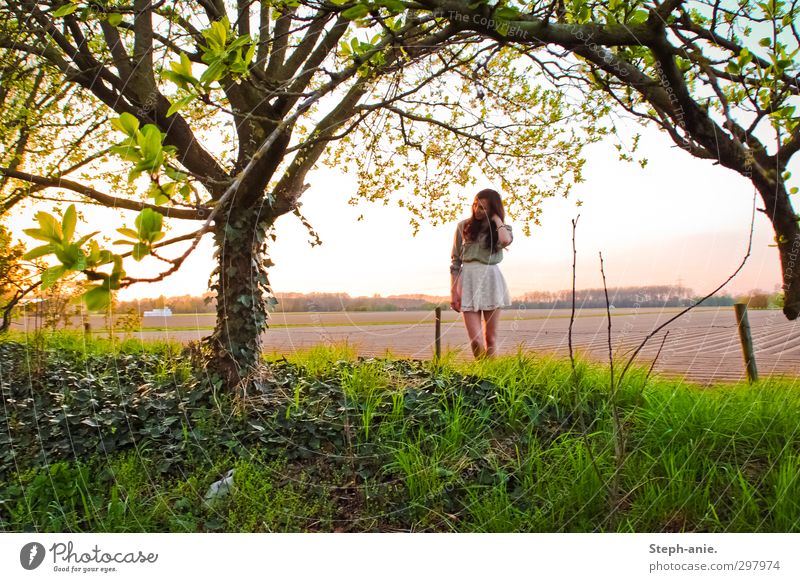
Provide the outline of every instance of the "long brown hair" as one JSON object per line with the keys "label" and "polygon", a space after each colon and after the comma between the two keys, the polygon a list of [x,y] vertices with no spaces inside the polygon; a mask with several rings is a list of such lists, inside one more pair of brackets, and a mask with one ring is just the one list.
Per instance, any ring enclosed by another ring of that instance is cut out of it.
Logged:
{"label": "long brown hair", "polygon": [[471,210],[471,216],[466,222],[464,228],[464,239],[471,241],[475,241],[481,233],[488,231],[489,235],[485,243],[486,248],[491,248],[492,252],[498,252],[501,248],[496,224],[490,218],[496,214],[503,222],[505,219],[505,214],[500,194],[496,191],[491,189],[484,189],[477,193],[476,198],[484,201],[485,212],[486,216],[483,221],[478,220],[475,215],[474,204]]}

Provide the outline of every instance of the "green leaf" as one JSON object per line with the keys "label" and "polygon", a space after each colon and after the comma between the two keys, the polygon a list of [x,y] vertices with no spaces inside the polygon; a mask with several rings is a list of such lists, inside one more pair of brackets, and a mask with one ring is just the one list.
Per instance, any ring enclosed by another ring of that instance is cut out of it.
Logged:
{"label": "green leaf", "polygon": [[198,97],[194,94],[190,94],[179,99],[171,104],[167,112],[167,117],[169,117],[178,111],[182,109],[188,105]]}
{"label": "green leaf", "polygon": [[86,268],[86,257],[82,250],[76,244],[70,244],[62,247],[56,246],[55,251],[56,256],[67,270],[80,271]]}
{"label": "green leaf", "polygon": [[87,307],[91,311],[97,311],[106,309],[110,303],[111,299],[111,295],[110,291],[102,286],[94,286],[84,293],[82,297]]}
{"label": "green leaf", "polygon": [[119,26],[122,22],[123,18],[122,14],[118,13],[110,13],[107,17],[107,21],[110,25],[115,27]]}
{"label": "green leaf", "polygon": [[163,219],[162,215],[149,208],[145,208],[140,213],[135,220],[136,227],[137,227],[139,240],[144,241],[150,241],[162,230]]}
{"label": "green leaf", "polygon": [[77,10],[78,6],[71,3],[63,5],[54,11],[52,12],[51,16],[55,18],[63,17],[71,14]]}
{"label": "green leaf", "polygon": [[74,234],[77,219],[75,205],[71,204],[64,213],[62,220],[62,230],[64,242],[69,242]]}
{"label": "green leaf", "polygon": [[139,261],[146,256],[150,255],[150,245],[143,243],[135,243],[132,250],[132,255],[135,260]]}
{"label": "green leaf", "polygon": [[507,6],[503,6],[495,11],[494,14],[495,18],[508,21],[515,20],[519,15],[519,11],[511,7]]}
{"label": "green leaf", "polygon": [[732,74],[739,74],[740,70],[740,68],[738,64],[732,61],[730,61],[726,66],[726,71]]}
{"label": "green leaf", "polygon": [[203,85],[207,86],[223,77],[226,71],[226,65],[222,59],[212,62],[200,77],[200,81]]}
{"label": "green leaf", "polygon": [[118,228],[117,231],[125,236],[129,237],[135,240],[139,240],[139,235],[137,232],[132,229],[127,228],[123,227],[124,228]]}
{"label": "green leaf", "polygon": [[32,260],[36,258],[50,254],[54,252],[54,245],[50,244],[40,246],[30,250],[24,256],[23,254],[23,259],[28,260]]}
{"label": "green leaf", "polygon": [[385,7],[394,13],[398,13],[403,11],[406,9],[406,5],[399,0],[379,0],[379,4]]}
{"label": "green leaf", "polygon": [[245,64],[249,67],[252,62],[254,58],[257,46],[256,42],[251,42],[250,46],[247,51],[244,58]]}
{"label": "green leaf", "polygon": [[63,265],[57,265],[59,266],[52,267],[44,271],[42,275],[42,289],[45,290],[53,286],[57,281],[60,278],[68,271]]}
{"label": "green leaf", "polygon": [[35,215],[40,225],[40,230],[43,235],[50,238],[54,242],[60,243],[62,238],[61,226],[55,217],[44,211],[40,211]]}
{"label": "green leaf", "polygon": [[48,242],[53,242],[60,243],[60,239],[55,239],[51,236],[45,233],[40,229],[24,229],[23,232],[34,239],[43,241]]}
{"label": "green leaf", "polygon": [[182,182],[188,179],[188,175],[173,168],[169,166],[165,166],[164,171],[168,177],[177,182]]}
{"label": "green leaf", "polygon": [[157,206],[160,206],[170,202],[170,198],[167,195],[160,191],[156,191],[153,197],[154,204]]}
{"label": "green leaf", "polygon": [[138,146],[135,144],[128,143],[128,140],[122,144],[110,147],[111,152],[119,156],[126,161],[137,163],[141,161],[141,156],[138,150]]}
{"label": "green leaf", "polygon": [[129,113],[126,112],[121,114],[119,118],[115,118],[111,120],[112,126],[122,132],[131,137],[135,137],[140,126],[138,119]]}
{"label": "green leaf", "polygon": [[363,4],[358,4],[345,10],[341,13],[341,17],[346,19],[353,20],[363,17],[369,14],[370,9],[367,5]]}
{"label": "green leaf", "polygon": [[509,22],[506,20],[496,20],[495,30],[504,36],[508,36]]}
{"label": "green leaf", "polygon": [[87,241],[98,234],[99,234],[100,231],[96,231],[92,233],[84,236],[77,240],[75,244],[80,247],[81,246]]}
{"label": "green leaf", "polygon": [[143,161],[145,163],[149,163],[151,168],[155,169],[155,163],[162,151],[162,135],[158,127],[152,124],[146,124],[137,137],[137,142],[141,150]]}

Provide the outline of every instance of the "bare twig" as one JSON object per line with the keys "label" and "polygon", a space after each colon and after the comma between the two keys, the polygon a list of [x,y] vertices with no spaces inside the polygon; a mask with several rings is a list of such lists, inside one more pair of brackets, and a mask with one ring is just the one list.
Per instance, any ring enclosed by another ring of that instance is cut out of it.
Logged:
{"label": "bare twig", "polygon": [[[580,391],[579,382],[577,377],[574,357],[572,349],[572,327],[574,319],[575,309],[575,291],[576,269],[576,254],[575,235],[577,223],[579,216],[572,220],[573,240],[573,264],[572,268],[573,274],[572,311],[570,322],[568,339],[570,350],[570,359],[572,366],[572,380],[575,392],[575,413],[582,422],[582,417],[580,414]],[[582,425],[579,431],[585,444],[587,453],[600,483],[604,483],[603,477],[590,446],[586,430]]]}
{"label": "bare twig", "polygon": [[659,331],[684,314],[714,295],[732,280],[744,266],[751,253],[754,225],[757,191],[754,191],[753,203],[748,244],[747,250],[738,268],[720,285],[701,299],[678,313],[656,328],[649,334],[644,339],[634,351],[621,372],[618,382],[620,382],[638,354],[647,342],[652,337]]}
{"label": "bare twig", "polygon": [[568,339],[569,353],[573,376],[575,373],[576,366],[573,352],[572,335],[575,313],[576,289],[576,252],[575,235],[577,222],[581,214],[578,214],[575,219],[572,219],[572,242],[573,250],[572,281],[572,305],[568,335]]}
{"label": "bare twig", "polygon": [[612,327],[610,309],[602,252],[599,252],[600,266],[605,296],[608,325],[607,330],[607,335],[610,369],[610,401],[613,424],[613,434],[615,465],[615,470],[610,483],[610,495],[609,500],[611,509],[609,517],[613,518],[619,508],[621,471],[625,458],[625,438],[624,429],[620,418],[618,402],[617,400],[619,383],[615,383],[612,344]]}

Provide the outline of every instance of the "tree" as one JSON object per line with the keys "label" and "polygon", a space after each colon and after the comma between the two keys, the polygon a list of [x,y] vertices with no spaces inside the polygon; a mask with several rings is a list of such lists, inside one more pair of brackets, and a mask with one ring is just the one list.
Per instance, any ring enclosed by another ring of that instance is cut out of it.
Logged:
{"label": "tree", "polygon": [[26,270],[22,262],[24,248],[21,243],[14,243],[11,236],[5,227],[0,223],[0,309],[2,316],[0,323],[0,332],[8,331],[11,321],[11,311],[17,304],[24,294],[25,288]]}
{"label": "tree", "polygon": [[[19,200],[44,191],[63,201],[66,192],[84,202],[137,212],[135,227],[118,228],[130,251],[121,253],[99,247],[94,234],[76,234],[77,207],[70,205],[59,217],[43,211],[38,214],[39,227],[26,230],[45,244],[28,252],[29,258],[56,256],[57,262],[43,274],[43,288],[61,277],[81,272],[89,281],[83,297],[91,309],[107,304],[113,291],[137,282],[161,280],[177,270],[207,232],[214,238],[217,266],[211,285],[216,294],[217,323],[207,345],[207,364],[223,381],[238,382],[256,364],[271,297],[267,252],[277,217],[292,212],[308,227],[314,244],[320,241],[298,209],[309,171],[319,162],[354,165],[360,174],[359,195],[374,201],[401,187],[410,193],[399,201],[418,218],[452,219],[456,208],[446,195],[475,182],[480,171],[514,190],[511,204],[524,219],[537,219],[537,197],[568,191],[570,183],[581,179],[581,146],[602,136],[607,129],[595,122],[608,108],[603,102],[572,107],[557,90],[528,82],[529,74],[498,44],[467,33],[435,16],[410,10],[401,0],[377,0],[367,5],[348,0],[128,1],[0,1],[0,47],[4,59],[43,76],[37,85],[29,75],[3,77],[11,99],[19,105],[52,95],[46,105],[58,113],[45,121],[25,113],[26,124],[6,138],[20,145],[14,163],[5,162],[0,171],[16,189],[0,202],[7,211]],[[150,256],[165,262],[165,270],[152,278],[136,279],[126,275],[124,262]],[[165,239],[163,218],[196,221],[201,225],[193,234]],[[70,152],[61,159],[36,145],[55,125],[58,130],[51,148]],[[165,257],[163,248],[184,244],[183,253]],[[118,172],[120,157],[130,169],[127,179]],[[568,129],[566,120],[577,120],[585,132]]]}
{"label": "tree", "polygon": [[750,180],[765,204],[761,210],[771,221],[782,267],[785,317],[793,321],[800,313],[800,217],[795,213],[789,196],[799,189],[787,185],[792,178],[788,165],[800,148],[800,116],[796,110],[800,94],[800,33],[800,4],[781,0],[739,0],[733,4],[719,0],[611,0],[607,3],[590,0],[551,0],[489,3],[482,0],[418,0],[428,11],[456,25],[461,32],[473,31],[518,49],[519,53],[539,65],[539,73],[561,88],[580,88],[588,98],[600,92],[637,120],[653,124],[668,134],[677,146],[698,158],[712,160]]}

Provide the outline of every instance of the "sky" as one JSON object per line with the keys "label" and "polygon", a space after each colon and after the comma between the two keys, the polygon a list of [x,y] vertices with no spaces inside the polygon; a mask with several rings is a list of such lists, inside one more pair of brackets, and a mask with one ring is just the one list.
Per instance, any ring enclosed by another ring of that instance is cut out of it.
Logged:
{"label": "sky", "polygon": [[[571,288],[572,264],[571,219],[580,214],[577,235],[577,288],[602,287],[598,252],[602,252],[608,286],[682,285],[704,295],[723,282],[737,268],[746,252],[754,190],[751,182],[707,160],[698,160],[674,146],[667,136],[653,129],[642,130],[640,153],[649,160],[647,166],[619,161],[612,143],[595,144],[585,151],[588,160],[584,173],[586,182],[576,185],[568,198],[551,198],[542,202],[541,226],[531,225],[531,235],[526,237],[512,215],[505,218],[514,230],[514,241],[508,248],[500,266],[513,297],[529,291],[554,291]],[[277,239],[272,245],[270,279],[274,292],[344,292],[352,296],[406,294],[449,295],[449,262],[456,222],[435,226],[424,223],[415,237],[405,209],[365,201],[354,207],[346,202],[356,190],[355,178],[324,167],[309,174],[310,189],[302,196],[302,212],[324,243],[312,248],[309,234],[296,215],[284,215],[275,222]],[[764,213],[756,212],[753,246],[746,266],[720,293],[738,294],[757,288],[772,292],[780,289],[780,265],[770,223]],[[160,283],[134,285],[120,292],[119,300],[167,295],[200,295],[208,290],[208,278],[213,267],[211,238],[208,234],[180,270]],[[79,222],[78,235],[105,227],[110,232],[122,225],[118,218],[93,211],[85,213],[89,224]],[[125,264],[129,275],[151,276],[165,265],[150,257],[139,263],[130,260]],[[30,210],[10,225],[18,232],[34,225]],[[484,182],[464,194],[471,198],[480,188],[491,187],[505,194],[497,183]],[[176,226],[168,236],[189,232]],[[468,218],[469,206],[463,206],[462,218]],[[184,247],[176,247],[172,256],[181,255]],[[135,213],[128,213],[128,226],[132,225]]]}
{"label": "sky", "polygon": [[[576,186],[568,198],[552,198],[542,202],[541,226],[533,225],[528,238],[519,226],[500,266],[513,297],[534,290],[554,291],[571,288],[572,244],[571,219],[579,214],[577,234],[577,288],[602,287],[598,252],[602,252],[608,286],[679,285],[691,287],[697,295],[710,292],[737,269],[747,249],[754,190],[750,182],[731,171],[693,157],[675,147],[667,137],[654,130],[644,131],[639,151],[649,160],[646,168],[619,160],[611,143],[593,145],[587,152],[586,182]],[[355,178],[324,168],[309,175],[310,189],[302,196],[302,211],[324,243],[311,248],[306,229],[295,215],[283,215],[276,223],[277,240],[272,245],[270,279],[274,292],[347,292],[350,296],[404,294],[448,295],[450,255],[456,223],[434,226],[424,223],[415,237],[406,209],[366,202],[354,207],[346,202],[356,189]],[[780,265],[770,222],[764,214],[756,211],[752,253],[742,271],[721,291],[735,294],[758,288],[771,292],[780,288]],[[212,266],[210,237],[206,237],[196,253],[178,273],[158,285],[135,285],[121,293],[120,299],[198,293],[205,291]],[[492,187],[504,194],[497,184],[486,182],[475,188]],[[469,207],[463,207],[462,219],[469,216]],[[506,222],[514,226],[514,218],[507,215]]]}

